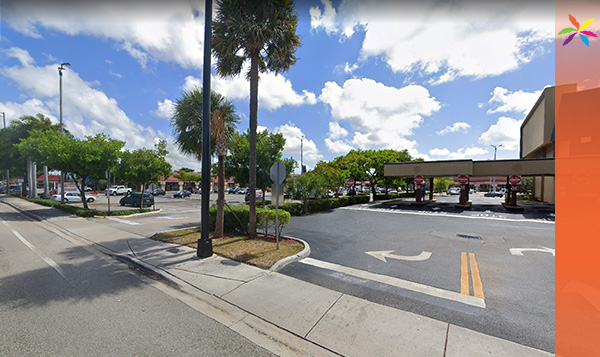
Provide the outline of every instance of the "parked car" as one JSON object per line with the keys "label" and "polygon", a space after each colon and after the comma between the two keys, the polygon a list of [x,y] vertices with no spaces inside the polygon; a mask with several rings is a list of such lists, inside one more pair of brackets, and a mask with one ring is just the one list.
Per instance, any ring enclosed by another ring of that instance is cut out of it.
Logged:
{"label": "parked car", "polygon": [[106,195],[114,195],[112,196],[119,195],[124,195],[128,193],[128,192],[132,192],[132,188],[127,188],[123,185],[117,185],[113,186],[110,186],[112,187],[106,189],[105,192]]}
{"label": "parked car", "polygon": [[471,187],[469,193],[470,194],[474,194],[476,193],[476,189],[473,187]]}
{"label": "parked car", "polygon": [[244,188],[240,188],[239,192],[238,190],[237,193],[238,194],[243,194],[245,195],[247,193],[248,189]]}
{"label": "parked car", "polygon": [[189,197],[191,196],[191,192],[187,190],[182,190],[177,192],[172,196],[175,198],[182,198]]}
{"label": "parked car", "polygon": [[450,187],[447,192],[450,195],[459,195],[461,191],[461,188],[456,186],[452,187]]}
{"label": "parked car", "polygon": [[[257,191],[256,194],[256,199],[258,200],[263,198],[262,192]],[[250,192],[248,191],[245,196],[245,202],[248,202],[250,199]]]}
{"label": "parked car", "polygon": [[160,195],[164,196],[166,193],[163,189],[159,188],[152,190],[152,195],[155,196]]}
{"label": "parked car", "polygon": [[504,188],[500,188],[499,190],[495,191],[490,191],[485,193],[484,196],[489,197],[503,197],[506,193],[506,189]]}
{"label": "parked car", "polygon": [[[129,192],[122,198],[121,198],[119,202],[121,206],[127,205],[131,205],[136,207],[140,207],[141,195],[142,193],[138,192]],[[148,193],[143,193],[143,201],[143,206],[152,206],[154,203],[154,198],[152,194]]]}
{"label": "parked car", "polygon": [[[77,192],[65,192],[64,196],[65,200],[65,203],[83,202],[82,201],[81,195]],[[60,202],[61,200],[61,194],[53,194],[50,199]],[[93,202],[97,199],[96,198],[95,196],[86,196],[86,201],[89,202]]]}

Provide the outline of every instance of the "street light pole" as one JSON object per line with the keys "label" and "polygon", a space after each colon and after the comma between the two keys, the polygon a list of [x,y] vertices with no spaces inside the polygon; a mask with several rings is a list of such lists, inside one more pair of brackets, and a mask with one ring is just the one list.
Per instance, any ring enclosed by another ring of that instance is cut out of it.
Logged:
{"label": "street light pole", "polygon": [[[62,73],[65,68],[64,66],[70,66],[70,63],[61,63],[60,67],[58,67],[59,75],[59,104],[60,126],[60,133],[63,134],[63,126],[62,103]],[[63,170],[61,170],[60,182],[61,194],[61,204],[65,204],[64,193],[64,188],[65,174]]]}
{"label": "street light pole", "polygon": [[300,137],[301,143],[301,174],[302,176],[304,172],[303,157],[303,140],[305,137],[305,135],[303,135]]}
{"label": "street light pole", "polygon": [[[504,146],[501,144],[497,145],[492,145],[490,146],[494,148],[494,161],[496,161],[496,157],[497,151],[498,148]],[[496,186],[495,177],[494,175],[493,187],[494,193],[496,190]]]}
{"label": "street light pole", "polygon": [[[8,195],[10,191],[9,190],[9,171],[10,170],[6,169],[6,195]],[[6,123],[5,116],[5,112],[2,112],[3,119],[4,129],[6,129]]]}
{"label": "street light pole", "polygon": [[198,241],[196,255],[200,258],[207,258],[213,255],[212,241],[209,237],[209,221],[210,187],[211,168],[210,141],[210,132],[211,110],[210,106],[211,86],[211,45],[212,23],[212,0],[205,0],[205,7],[204,52],[203,75],[203,97],[202,128],[202,158],[201,207],[201,237]]}

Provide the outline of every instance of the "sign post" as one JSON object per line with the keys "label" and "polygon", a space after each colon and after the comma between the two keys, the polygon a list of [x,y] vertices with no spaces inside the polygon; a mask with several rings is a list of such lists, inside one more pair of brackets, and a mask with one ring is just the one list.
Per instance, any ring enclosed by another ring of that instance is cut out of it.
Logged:
{"label": "sign post", "polygon": [[[110,169],[107,169],[105,173],[108,184],[107,188],[110,188]],[[108,215],[110,215],[110,194],[107,194],[108,204]]]}
{"label": "sign post", "polygon": [[279,195],[279,189],[286,176],[286,170],[284,165],[280,162],[276,162],[271,166],[270,173],[270,177],[275,184],[275,198],[276,216],[275,221],[276,237],[277,251],[279,248],[279,226],[278,217]]}

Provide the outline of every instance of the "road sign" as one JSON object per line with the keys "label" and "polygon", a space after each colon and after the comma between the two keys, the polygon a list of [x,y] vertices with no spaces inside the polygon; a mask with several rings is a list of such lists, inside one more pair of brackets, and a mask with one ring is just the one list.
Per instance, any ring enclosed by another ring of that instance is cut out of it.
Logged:
{"label": "road sign", "polygon": [[280,162],[276,162],[271,166],[270,173],[270,177],[274,183],[279,184],[281,184],[284,180],[286,176],[286,170],[284,165]]}
{"label": "road sign", "polygon": [[417,184],[421,184],[425,182],[424,177],[421,175],[416,175],[414,178],[414,182]]}
{"label": "road sign", "polygon": [[520,185],[522,181],[522,180],[521,176],[515,175],[513,175],[509,177],[509,181],[511,185]]}
{"label": "road sign", "polygon": [[354,180],[349,178],[349,179],[346,180],[346,185],[349,187],[353,186],[355,182]]}
{"label": "road sign", "polygon": [[459,175],[458,178],[458,182],[461,184],[467,184],[469,181],[469,177],[466,175]]}

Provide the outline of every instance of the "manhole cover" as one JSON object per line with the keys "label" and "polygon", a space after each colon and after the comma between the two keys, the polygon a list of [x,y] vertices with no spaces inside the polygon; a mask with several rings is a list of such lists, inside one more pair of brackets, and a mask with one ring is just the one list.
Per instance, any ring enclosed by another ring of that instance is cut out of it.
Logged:
{"label": "manhole cover", "polygon": [[174,253],[178,253],[180,250],[177,248],[171,248],[166,250],[169,252]]}
{"label": "manhole cover", "polygon": [[456,234],[456,236],[460,238],[473,239],[481,240],[483,238],[480,236],[476,236],[464,234]]}

